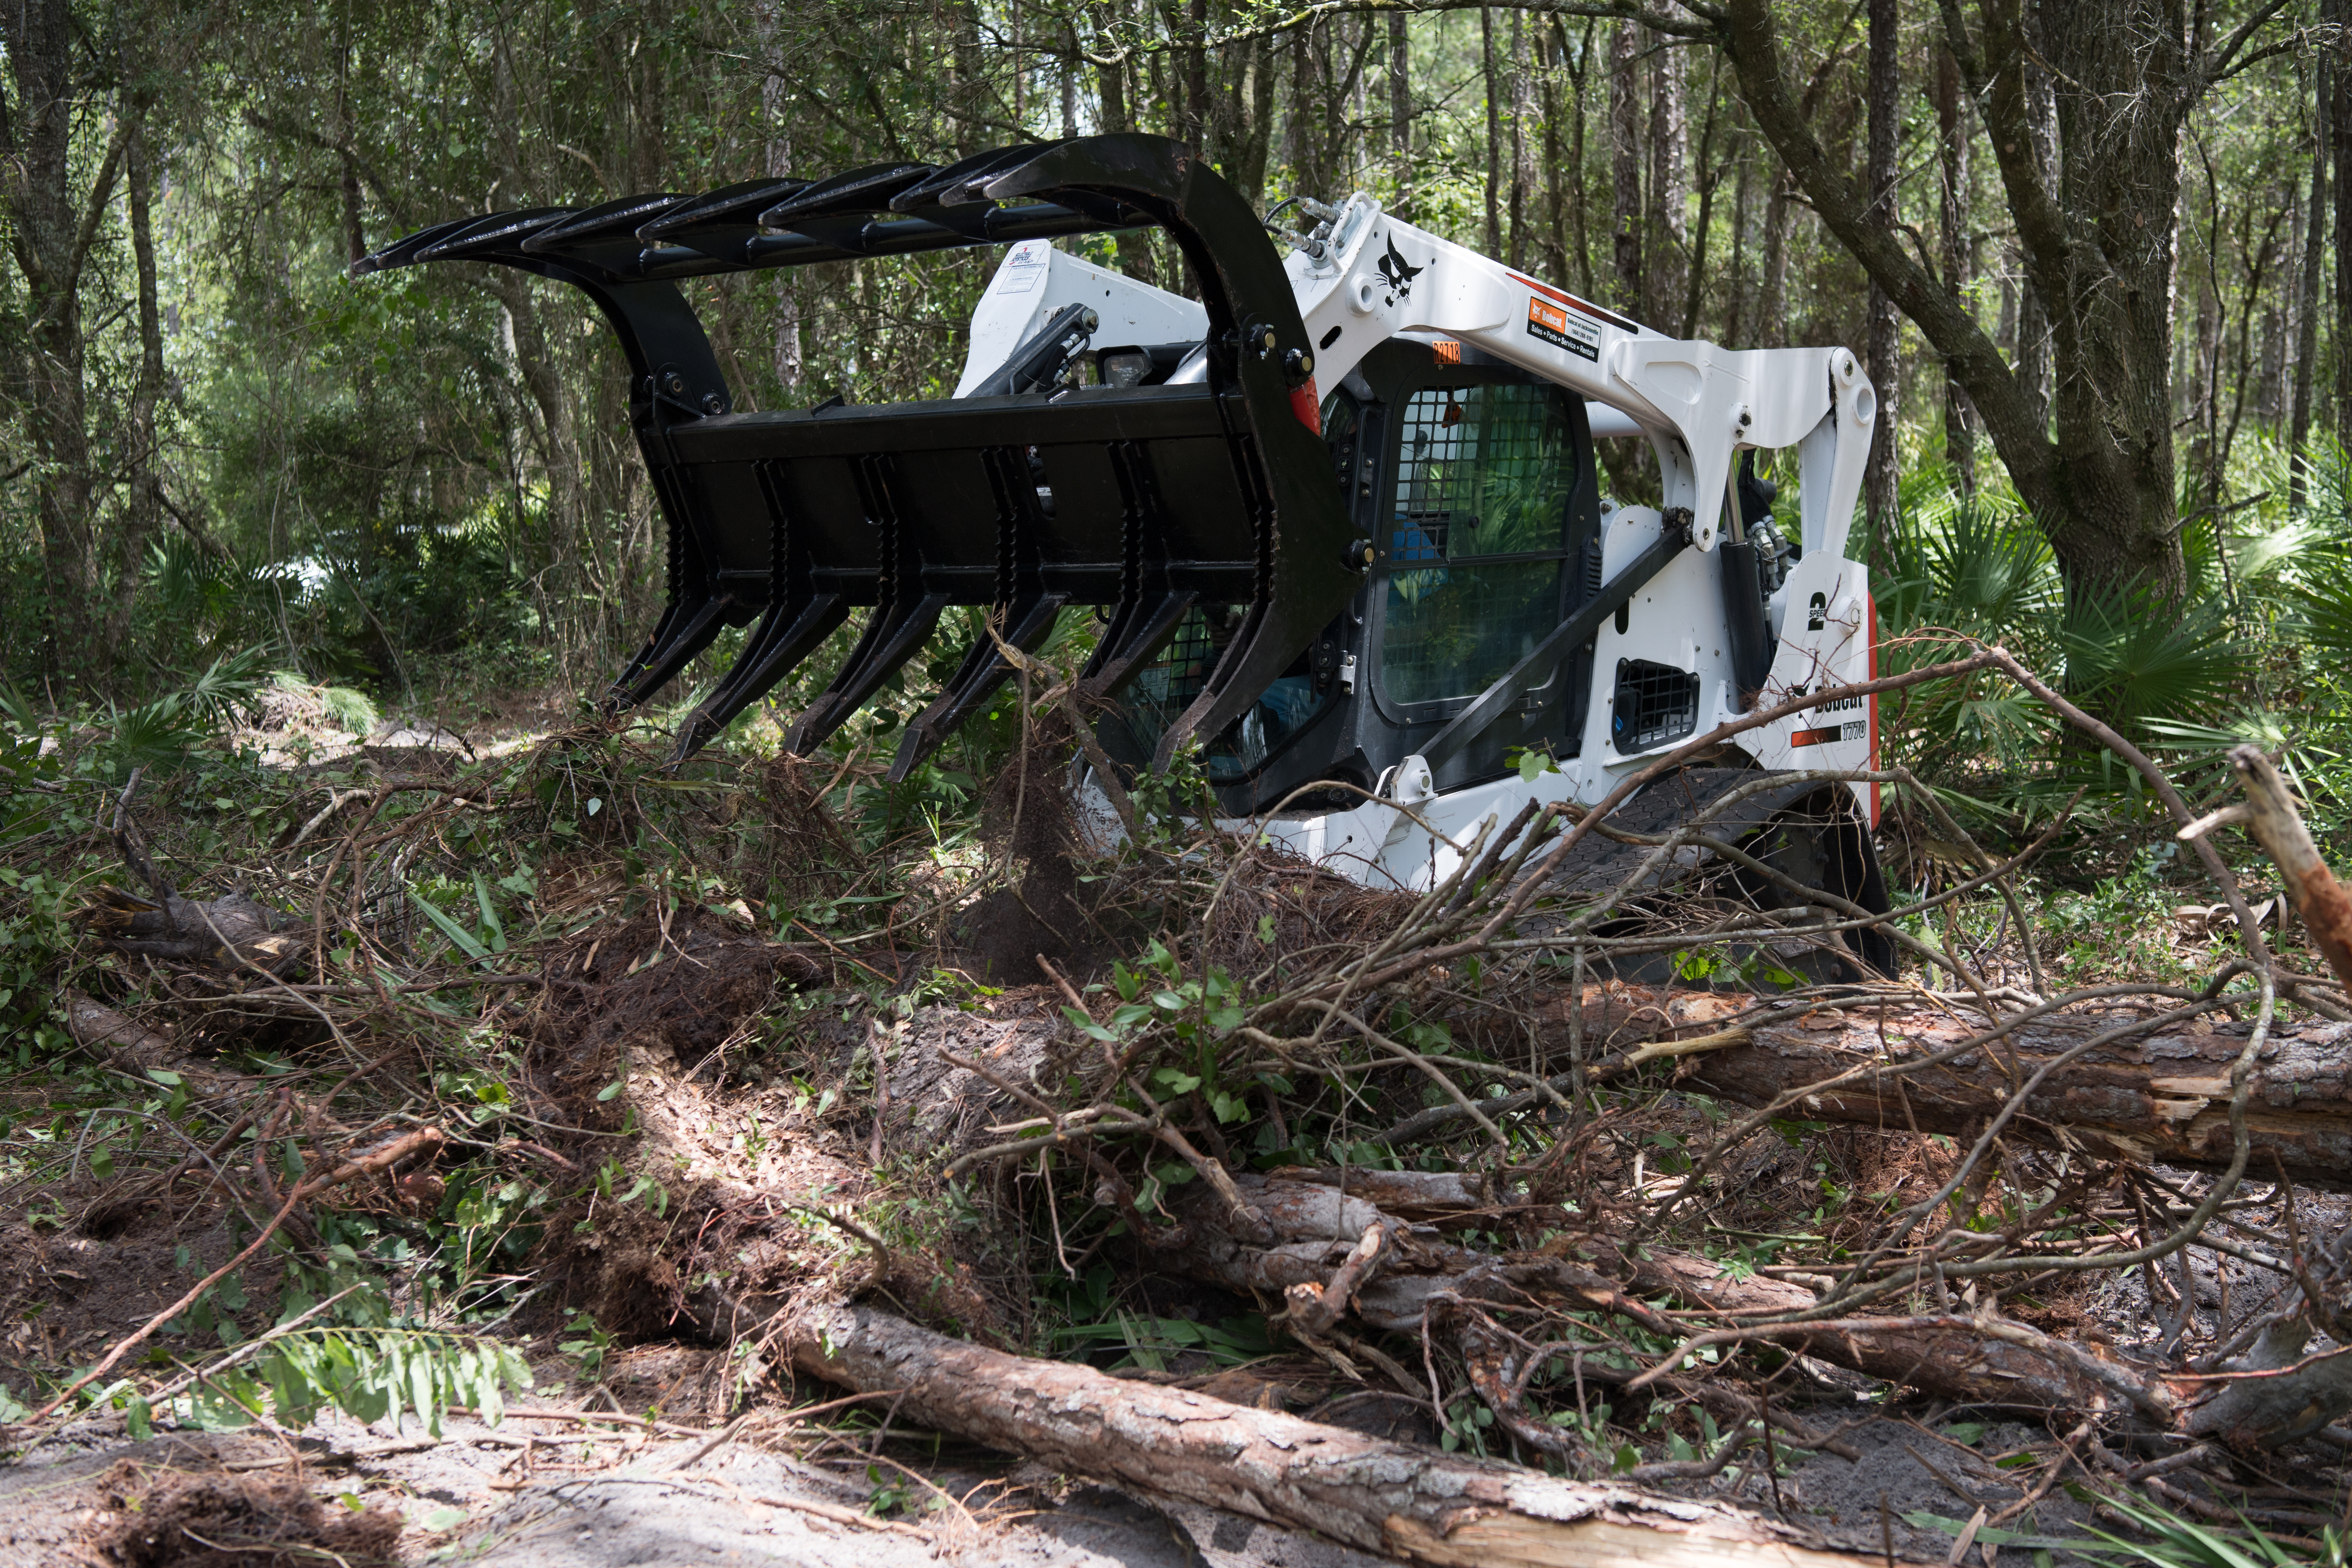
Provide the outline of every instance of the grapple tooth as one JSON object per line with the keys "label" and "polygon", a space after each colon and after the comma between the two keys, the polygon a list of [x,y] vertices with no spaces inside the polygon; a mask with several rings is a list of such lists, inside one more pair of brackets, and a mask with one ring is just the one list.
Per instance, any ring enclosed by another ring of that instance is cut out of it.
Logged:
{"label": "grapple tooth", "polygon": [[687,761],[740,712],[786,677],[846,619],[849,606],[841,594],[821,591],[814,584],[808,544],[795,535],[789,505],[771,462],[758,465],[760,488],[771,518],[767,609],[740,658],[717,687],[679,729],[672,763]]}
{"label": "grapple tooth", "polygon": [[1142,666],[1162,647],[1199,595],[1176,588],[1171,581],[1167,517],[1147,449],[1138,442],[1116,442],[1107,450],[1121,507],[1121,551],[1118,596],[1110,618],[1080,677],[1080,690],[1090,699],[1101,701],[1116,695]]}
{"label": "grapple tooth", "polygon": [[653,218],[698,198],[682,193],[653,193],[621,198],[578,212],[556,223],[541,227],[521,242],[520,248],[527,255],[541,256],[555,254],[572,246],[614,238],[635,239],[637,228]]}
{"label": "grapple tooth", "polygon": [[[983,464],[997,510],[997,584],[990,618],[1005,642],[1024,654],[1034,653],[1050,635],[1067,595],[1045,590],[1043,581],[1040,536],[1043,521],[1024,452],[997,447],[983,453]],[[908,726],[888,774],[888,782],[900,783],[982,704],[1014,669],[993,638],[984,634],[969,651],[941,695]]]}
{"label": "grapple tooth", "polygon": [[1023,144],[980,153],[938,170],[896,195],[889,203],[894,211],[910,212],[928,205],[946,207],[984,205],[988,200],[979,188],[999,174],[1030,161],[1041,150],[1037,144]]}
{"label": "grapple tooth", "polygon": [[904,525],[894,488],[892,458],[867,454],[852,464],[859,500],[881,541],[877,602],[853,651],[831,682],[787,733],[785,750],[803,756],[838,730],[929,637],[940,614],[953,602],[950,595],[923,591],[920,554],[912,530]]}
{"label": "grapple tooth", "polygon": [[461,227],[415,251],[408,259],[417,262],[475,259],[500,252],[517,252],[528,237],[573,215],[574,209],[561,206],[492,214]]}
{"label": "grapple tooth", "polygon": [[868,214],[887,210],[893,196],[937,172],[936,165],[898,160],[866,166],[817,182],[762,211],[759,221],[771,227],[793,227],[796,222],[831,216]]}
{"label": "grapple tooth", "polygon": [[808,188],[810,182],[786,176],[740,182],[711,191],[650,218],[638,227],[635,236],[644,243],[684,243],[691,231],[709,226],[756,229],[758,213]]}

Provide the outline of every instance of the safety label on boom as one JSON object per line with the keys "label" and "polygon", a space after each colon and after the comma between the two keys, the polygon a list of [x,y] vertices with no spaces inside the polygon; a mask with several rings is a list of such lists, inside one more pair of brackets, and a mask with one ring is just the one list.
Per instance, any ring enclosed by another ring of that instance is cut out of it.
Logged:
{"label": "safety label on boom", "polygon": [[1530,336],[1597,363],[1600,342],[1600,327],[1565,308],[1538,297],[1530,297],[1527,330]]}

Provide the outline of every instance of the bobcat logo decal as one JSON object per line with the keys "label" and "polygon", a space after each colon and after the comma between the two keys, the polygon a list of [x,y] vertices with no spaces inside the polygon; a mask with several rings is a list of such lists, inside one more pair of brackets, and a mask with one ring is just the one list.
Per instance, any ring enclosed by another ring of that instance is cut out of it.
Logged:
{"label": "bobcat logo decal", "polygon": [[1426,267],[1409,266],[1396,248],[1391,236],[1388,240],[1386,253],[1376,260],[1376,268],[1398,299],[1409,299],[1412,282]]}

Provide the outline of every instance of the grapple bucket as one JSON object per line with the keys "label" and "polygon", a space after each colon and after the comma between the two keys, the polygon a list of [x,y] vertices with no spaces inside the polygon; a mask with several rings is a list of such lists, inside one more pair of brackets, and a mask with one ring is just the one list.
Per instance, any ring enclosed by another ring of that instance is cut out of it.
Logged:
{"label": "grapple bucket", "polygon": [[[983,606],[1007,645],[1034,650],[1065,605],[1104,606],[1108,619],[1083,679],[1093,695],[1108,698],[1159,651],[1193,605],[1246,607],[1201,694],[1160,738],[1155,767],[1188,737],[1217,735],[1307,647],[1359,585],[1349,522],[1320,439],[1294,408],[1314,364],[1288,279],[1256,216],[1197,154],[1163,138],[1121,134],[1002,149],[947,165],[882,163],[819,181],[757,180],[706,194],[639,195],[585,210],[541,209],[457,220],[416,233],[353,265],[355,274],[425,261],[458,260],[513,266],[583,289],[605,313],[630,360],[632,422],[667,526],[668,605],[650,637],[610,689],[610,710],[645,702],[729,626],[753,626],[740,657],[680,729],[681,761],[782,679],[856,609],[866,616],[852,653],[787,733],[788,749],[806,752],[839,729],[929,638],[950,606]],[[1130,228],[1165,227],[1191,261],[1209,319],[1202,374],[1175,384],[1043,388],[944,401],[738,414],[699,322],[672,279]],[[936,700],[907,727],[890,776],[902,779],[1012,672],[1000,648],[982,637]]]}

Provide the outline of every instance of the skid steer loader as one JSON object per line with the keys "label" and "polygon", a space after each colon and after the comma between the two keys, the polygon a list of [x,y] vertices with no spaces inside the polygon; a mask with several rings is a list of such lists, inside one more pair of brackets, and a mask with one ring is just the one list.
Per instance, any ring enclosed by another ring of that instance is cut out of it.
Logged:
{"label": "skid steer loader", "polygon": [[[632,422],[667,526],[668,607],[607,699],[614,710],[645,702],[729,626],[751,627],[740,658],[681,725],[677,755],[689,756],[863,610],[862,631],[828,685],[787,727],[786,747],[805,753],[839,730],[929,638],[950,606],[984,606],[1007,645],[1034,651],[1063,614],[1095,610],[1100,631],[1080,679],[1116,767],[1153,770],[1195,742],[1224,811],[1312,859],[1368,884],[1426,889],[1454,870],[1476,827],[1533,799],[1599,800],[1628,772],[1756,703],[1824,689],[1823,702],[1643,792],[1618,819],[1654,832],[1769,770],[1866,769],[1876,754],[1876,700],[1828,694],[1873,673],[1874,626],[1866,571],[1844,552],[1876,409],[1871,383],[1845,349],[1737,351],[1674,339],[1393,217],[1360,193],[1336,207],[1297,198],[1263,219],[1194,152],[1160,137],[1121,133],[1005,148],[947,165],[890,162],[818,180],[781,179],[450,220],[355,262],[355,274],[439,260],[516,267],[584,289],[606,317],[629,360]],[[971,320],[968,357],[951,399],[740,413],[679,279],[975,246],[1009,247]],[[1791,783],[1741,795],[1710,831],[1758,841],[1802,885],[1885,908],[1872,844],[1877,786]],[[902,779],[1003,685],[1013,667],[985,637],[901,737],[890,777]],[[1055,247],[1057,237],[1164,228],[1188,262],[1199,300],[1157,289]],[[1601,491],[1594,443],[1628,437],[1655,454],[1661,505],[1617,504]],[[1783,531],[1753,454],[1796,448],[1799,521]],[[1596,840],[1580,877],[1599,878],[1631,851]],[[1886,968],[1884,940],[1855,950]]]}

